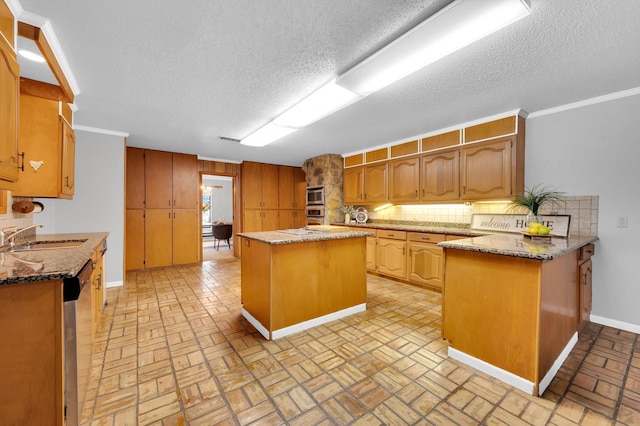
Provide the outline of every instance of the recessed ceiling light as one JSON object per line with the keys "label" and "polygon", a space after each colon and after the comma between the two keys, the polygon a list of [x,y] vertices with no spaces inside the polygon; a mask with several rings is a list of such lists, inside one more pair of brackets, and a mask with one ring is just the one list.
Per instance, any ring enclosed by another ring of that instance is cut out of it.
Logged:
{"label": "recessed ceiling light", "polygon": [[40,63],[44,63],[45,61],[44,57],[38,54],[28,50],[24,49],[19,49],[18,52],[21,56],[29,60]]}

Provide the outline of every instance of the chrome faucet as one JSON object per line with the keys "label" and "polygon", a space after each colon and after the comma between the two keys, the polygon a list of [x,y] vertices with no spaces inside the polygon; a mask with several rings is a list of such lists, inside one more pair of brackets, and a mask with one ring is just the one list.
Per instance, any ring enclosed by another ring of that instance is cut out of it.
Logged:
{"label": "chrome faucet", "polygon": [[5,238],[6,236],[5,231],[11,229],[15,228],[15,225],[13,225],[0,229],[0,246],[4,246],[5,242]]}
{"label": "chrome faucet", "polygon": [[22,233],[31,229],[40,227],[44,227],[44,224],[36,224],[34,225],[28,226],[24,228],[19,229],[7,236],[6,236],[2,232],[3,238],[2,245],[6,244],[5,243],[5,242],[9,242],[9,243],[12,248],[15,244],[14,240],[16,236]]}

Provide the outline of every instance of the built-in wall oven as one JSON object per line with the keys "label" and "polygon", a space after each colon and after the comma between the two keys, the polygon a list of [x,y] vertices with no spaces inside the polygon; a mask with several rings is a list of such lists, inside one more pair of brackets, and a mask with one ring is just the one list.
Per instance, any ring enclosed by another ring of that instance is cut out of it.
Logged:
{"label": "built-in wall oven", "polygon": [[325,204],[324,193],[324,187],[318,186],[314,187],[307,187],[306,192],[306,206],[314,206],[319,205],[323,206]]}
{"label": "built-in wall oven", "polygon": [[307,225],[320,225],[324,224],[324,210],[325,212],[324,206],[318,205],[314,206],[306,206],[306,213]]}

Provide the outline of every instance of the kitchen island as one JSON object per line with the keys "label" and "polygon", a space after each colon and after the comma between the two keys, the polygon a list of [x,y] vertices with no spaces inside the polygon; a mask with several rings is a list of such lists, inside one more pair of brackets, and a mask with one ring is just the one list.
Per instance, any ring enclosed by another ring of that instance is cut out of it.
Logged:
{"label": "kitchen island", "polygon": [[541,395],[549,384],[577,341],[577,333],[581,315],[580,309],[581,279],[578,266],[585,253],[593,254],[593,243],[598,238],[592,236],[561,238],[552,238],[547,241],[528,240],[520,234],[504,234],[489,235],[439,243],[445,253],[445,279],[443,291],[443,336],[449,342],[449,356],[499,379],[532,395]]}
{"label": "kitchen island", "polygon": [[320,232],[297,229],[279,231],[240,233],[241,243],[241,300],[243,304],[242,315],[268,340],[276,339],[356,313],[366,310],[366,266],[365,262],[366,238],[370,233],[342,229],[338,232]]}
{"label": "kitchen island", "polygon": [[[2,344],[0,351],[0,408],[3,424],[23,424],[52,425],[77,424],[91,365],[91,303],[101,298],[92,298],[98,289],[91,285],[78,288],[79,281],[74,279],[96,261],[97,254],[101,253],[108,233],[55,234],[40,235],[26,243],[16,243],[15,247],[4,246],[0,248],[0,340]],[[67,299],[82,299],[83,309],[77,308],[78,315],[82,311],[88,314],[76,318],[86,332],[81,341],[79,329],[68,330]],[[73,366],[65,362],[65,354],[72,352],[68,345],[70,341],[76,342],[78,355]],[[66,377],[65,372],[75,374]],[[74,393],[72,404],[70,392]],[[78,386],[71,385],[77,380]]]}

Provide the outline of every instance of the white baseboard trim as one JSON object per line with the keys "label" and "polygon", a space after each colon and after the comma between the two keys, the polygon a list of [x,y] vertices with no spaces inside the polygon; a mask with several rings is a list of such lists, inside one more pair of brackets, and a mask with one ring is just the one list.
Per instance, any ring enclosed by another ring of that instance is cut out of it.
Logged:
{"label": "white baseboard trim", "polygon": [[120,287],[123,286],[123,281],[110,281],[112,282],[107,282],[105,285],[106,288],[116,287]]}
{"label": "white baseboard trim", "polygon": [[268,329],[264,326],[247,311],[243,307],[242,312],[242,316],[246,318],[260,333],[266,340],[274,340],[283,337],[332,321],[366,310],[366,303],[364,303],[316,318],[299,323],[291,326],[276,330],[270,333]]}
{"label": "white baseboard trim", "polygon": [[534,391],[534,383],[493,365],[474,357],[450,347],[448,347],[448,356],[472,367],[504,382],[505,383],[532,395]]}
{"label": "white baseboard trim", "polygon": [[265,327],[247,311],[243,308],[242,311],[242,316],[249,321],[266,340],[270,340],[269,332],[267,328]]}
{"label": "white baseboard trim", "polygon": [[[448,351],[449,357],[468,365],[503,382],[534,396],[535,383],[474,357],[449,346]],[[563,350],[539,384],[537,396],[542,395],[555,376],[575,345],[578,341],[578,335],[576,331]]]}
{"label": "white baseboard trim", "polygon": [[542,395],[553,379],[564,362],[567,358],[574,347],[578,341],[578,333],[576,332],[572,337],[556,360],[555,361],[549,371],[545,375],[542,379],[539,385],[538,392],[538,396]]}
{"label": "white baseboard trim", "polygon": [[590,321],[598,324],[607,326],[630,332],[637,334],[640,334],[640,325],[633,324],[611,319],[594,315],[590,315]]}
{"label": "white baseboard trim", "polygon": [[272,332],[272,339],[274,340],[283,337],[320,325],[357,313],[366,311],[366,303],[362,304],[358,305],[335,312],[290,326]]}

